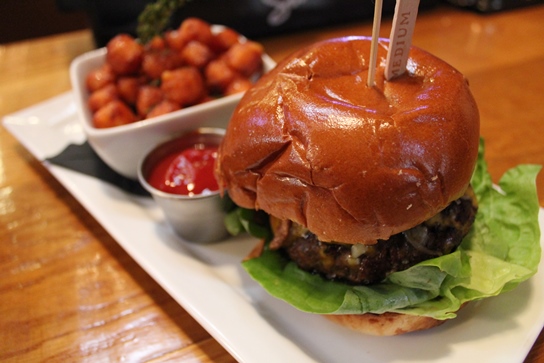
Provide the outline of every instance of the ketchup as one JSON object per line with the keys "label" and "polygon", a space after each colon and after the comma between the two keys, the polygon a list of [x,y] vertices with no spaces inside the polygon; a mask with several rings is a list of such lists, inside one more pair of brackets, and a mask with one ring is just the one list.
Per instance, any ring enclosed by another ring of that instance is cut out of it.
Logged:
{"label": "ketchup", "polygon": [[191,196],[197,195],[207,191],[211,192],[219,189],[217,182],[214,176],[214,163],[217,157],[218,147],[201,144],[196,144],[194,147],[170,154],[157,163],[151,171],[147,180],[150,185],[159,190],[173,194],[179,194]]}

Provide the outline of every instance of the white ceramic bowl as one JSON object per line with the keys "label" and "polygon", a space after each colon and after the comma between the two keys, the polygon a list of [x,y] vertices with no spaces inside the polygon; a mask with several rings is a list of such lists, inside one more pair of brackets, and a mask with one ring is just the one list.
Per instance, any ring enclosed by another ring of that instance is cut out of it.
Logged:
{"label": "white ceramic bowl", "polygon": [[[70,76],[79,117],[83,125],[83,129],[92,148],[105,163],[121,175],[136,180],[138,163],[150,149],[160,143],[181,133],[203,127],[226,128],[231,115],[244,93],[228,96],[152,118],[125,125],[108,128],[95,128],[92,123],[92,116],[87,103],[90,93],[86,90],[85,83],[86,77],[90,71],[100,67],[105,62],[106,48],[101,48],[81,55],[73,60],[70,67]],[[275,62],[264,53],[263,57],[264,73],[275,67]]]}

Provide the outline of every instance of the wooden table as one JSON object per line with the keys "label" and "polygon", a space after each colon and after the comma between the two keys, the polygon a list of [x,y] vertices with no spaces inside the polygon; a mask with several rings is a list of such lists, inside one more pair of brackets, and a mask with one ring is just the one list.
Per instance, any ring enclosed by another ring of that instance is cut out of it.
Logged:
{"label": "wooden table", "polygon": [[[0,128],[0,302],[0,360],[9,362],[32,361],[100,361],[154,361],[229,362],[235,360],[213,338],[121,249],[116,242],[64,188],[5,129]],[[414,36],[414,44],[426,49],[451,63],[467,76],[481,111],[481,131],[487,142],[487,159],[494,182],[508,169],[520,163],[544,164],[544,49],[541,38],[544,34],[544,5],[528,8],[485,16],[446,7],[440,7],[420,14]],[[68,67],[74,57],[93,48],[91,32],[83,31],[0,46],[0,117],[70,90]],[[351,34],[370,35],[370,21],[262,40],[267,52],[277,60],[303,45],[326,38]],[[544,362],[544,334],[541,333],[525,362]],[[538,176],[539,203],[544,206],[544,172]],[[382,21],[382,36],[388,36],[391,21]]]}

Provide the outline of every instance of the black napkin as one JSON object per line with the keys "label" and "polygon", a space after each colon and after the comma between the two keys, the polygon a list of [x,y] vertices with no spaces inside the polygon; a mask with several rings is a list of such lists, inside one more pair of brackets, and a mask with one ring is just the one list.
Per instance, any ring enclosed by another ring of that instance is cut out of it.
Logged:
{"label": "black napkin", "polygon": [[125,191],[136,195],[149,196],[149,193],[142,187],[138,181],[120,175],[103,162],[90,146],[87,141],[82,145],[71,144],[67,147],[59,154],[53,157],[45,159],[50,163],[64,167],[96,178],[118,187]]}

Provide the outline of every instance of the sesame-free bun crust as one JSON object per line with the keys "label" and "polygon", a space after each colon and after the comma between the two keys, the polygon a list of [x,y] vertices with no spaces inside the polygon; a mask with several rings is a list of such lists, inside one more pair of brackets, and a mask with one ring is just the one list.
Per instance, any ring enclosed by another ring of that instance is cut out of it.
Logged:
{"label": "sesame-free bun crust", "polygon": [[323,241],[370,244],[412,227],[433,216],[463,194],[471,178],[477,155],[479,136],[479,119],[477,107],[463,75],[445,62],[418,48],[411,49],[406,73],[391,81],[384,81],[384,67],[388,42],[380,39],[375,87],[366,86],[370,40],[363,36],[327,40],[310,46],[286,58],[275,69],[264,76],[245,94],[232,117],[219,152],[216,175],[220,183],[239,206],[262,210],[281,219],[289,219],[307,227]]}
{"label": "sesame-free bun crust", "polygon": [[343,326],[364,334],[379,336],[390,336],[399,335],[411,332],[429,329],[443,324],[446,320],[438,320],[430,317],[418,316],[387,312],[382,314],[336,315],[324,315],[327,319]]}

